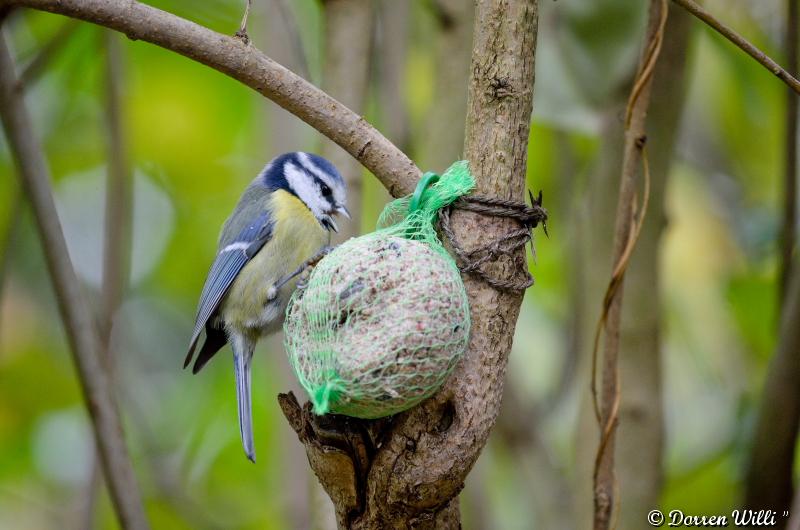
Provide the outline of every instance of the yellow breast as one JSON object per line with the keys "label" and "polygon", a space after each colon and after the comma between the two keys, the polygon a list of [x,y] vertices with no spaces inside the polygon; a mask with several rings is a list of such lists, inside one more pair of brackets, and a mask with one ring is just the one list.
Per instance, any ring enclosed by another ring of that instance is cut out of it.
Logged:
{"label": "yellow breast", "polygon": [[273,302],[267,304],[267,292],[278,279],[292,272],[329,242],[331,237],[301,200],[284,190],[277,190],[268,197],[265,206],[271,213],[275,224],[272,237],[256,255],[242,270],[234,281],[222,307],[222,315],[226,325],[241,332],[248,330],[256,336],[273,331],[280,326],[288,299],[296,285],[296,278],[285,285]]}

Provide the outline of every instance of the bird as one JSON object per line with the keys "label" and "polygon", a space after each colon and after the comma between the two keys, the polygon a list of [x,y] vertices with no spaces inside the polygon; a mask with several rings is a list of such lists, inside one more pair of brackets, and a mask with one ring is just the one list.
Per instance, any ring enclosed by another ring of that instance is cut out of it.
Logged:
{"label": "bird", "polygon": [[217,252],[201,293],[184,369],[190,365],[204,331],[205,339],[197,354],[192,371],[196,375],[221,348],[230,343],[233,354],[240,435],[245,454],[250,461],[255,462],[251,401],[251,362],[256,344],[259,339],[280,329],[288,302],[298,282],[292,271],[302,270],[304,263],[329,245],[331,232],[339,232],[333,216],[340,215],[351,218],[346,204],[347,192],[344,180],[333,164],[318,155],[302,152],[284,153],[270,161],[244,191],[233,212],[224,223],[219,238]]}

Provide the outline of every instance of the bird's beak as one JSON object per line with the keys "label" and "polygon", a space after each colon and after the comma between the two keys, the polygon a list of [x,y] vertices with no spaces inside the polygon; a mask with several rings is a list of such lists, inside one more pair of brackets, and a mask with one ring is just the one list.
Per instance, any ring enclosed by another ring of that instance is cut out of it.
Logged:
{"label": "bird's beak", "polygon": [[351,219],[351,215],[349,211],[344,205],[341,205],[336,208],[335,212],[342,215],[348,219]]}
{"label": "bird's beak", "polygon": [[323,215],[320,221],[323,226],[330,231],[337,232],[338,234],[338,228],[333,218],[329,215]]}

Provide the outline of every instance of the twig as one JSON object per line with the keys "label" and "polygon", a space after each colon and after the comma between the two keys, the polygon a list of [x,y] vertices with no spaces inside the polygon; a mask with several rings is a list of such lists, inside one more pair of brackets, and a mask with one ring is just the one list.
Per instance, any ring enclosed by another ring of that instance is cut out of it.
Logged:
{"label": "twig", "polygon": [[[124,60],[118,34],[106,29],[102,34],[105,51],[106,126],[109,142],[104,221],[103,267],[99,322],[99,330],[102,343],[104,364],[110,381],[115,382],[115,356],[111,346],[114,319],[123,300],[128,281],[130,268],[132,227],[132,182],[124,133],[122,112],[123,106],[122,97]],[[93,528],[94,508],[101,477],[98,456],[95,451],[90,480],[84,493],[83,528]]]}
{"label": "twig", "polygon": [[[797,205],[797,187],[798,151],[797,147],[798,135],[798,97],[788,88],[786,92],[785,135],[785,154],[783,203],[783,217],[780,246],[781,250],[780,282],[778,300],[782,303],[784,299],[796,241]],[[788,9],[786,24],[785,49],[788,70],[791,74],[796,76],[798,72],[798,24],[800,20],[798,4],[797,0],[786,0]]]}
{"label": "twig", "polygon": [[247,24],[252,4],[252,0],[246,0],[245,10],[240,26],[239,30],[235,33],[235,37],[241,39],[245,44],[249,44],[250,40],[249,36],[247,32]]}
{"label": "twig", "polygon": [[740,35],[715,18],[714,16],[692,0],[672,0],[677,4],[685,9],[712,28],[749,55],[790,87],[795,93],[800,94],[800,81],[799,81],[763,52]]}
{"label": "twig", "polygon": [[124,61],[121,42],[114,32],[104,31],[104,39],[106,46],[106,97],[108,144],[108,161],[106,193],[103,262],[101,335],[105,340],[105,354],[111,361],[110,338],[114,315],[121,304],[128,284],[130,269],[132,234],[132,204],[133,184],[125,137],[122,94],[124,83]]}
{"label": "twig", "polygon": [[[650,180],[649,171],[645,151],[645,121],[652,83],[652,76],[660,51],[668,12],[666,0],[651,0],[645,51],[642,56],[626,110],[625,131],[625,144],[614,237],[614,263],[612,275],[603,302],[603,308],[596,330],[592,359],[591,389],[596,416],[601,430],[601,435],[594,466],[594,530],[608,530],[612,524],[612,516],[618,501],[614,468],[614,447],[620,400],[618,360],[624,275],[642,227],[648,201]],[[600,335],[604,329],[605,335],[602,381],[602,403],[599,402],[596,386],[596,374]],[[636,203],[637,174],[640,163],[643,169],[645,190],[641,212],[637,216]]]}
{"label": "twig", "polygon": [[398,197],[412,192],[421,172],[409,158],[363,118],[313,85],[274,61],[252,46],[246,45],[237,38],[224,35],[161,10],[133,0],[0,0],[0,5],[26,6],[91,22],[125,33],[129,38],[150,42],[204,64],[229,76],[256,90],[301,119],[341,146],[376,176],[393,196]]}
{"label": "twig", "polygon": [[19,87],[26,87],[35,82],[50,64],[55,57],[64,49],[66,43],[80,25],[79,21],[75,20],[66,20],[56,32],[41,48],[35,56],[24,68],[19,76],[18,83]]}
{"label": "twig", "polygon": [[94,319],[72,265],[50,188],[50,175],[39,142],[33,134],[31,121],[21,93],[17,90],[15,68],[4,37],[0,35],[0,112],[6,136],[39,231],[46,260],[69,341],[71,350],[103,465],[105,476],[120,525],[124,529],[149,529],[123,435],[122,426],[107,376],[100,362],[101,345]]}

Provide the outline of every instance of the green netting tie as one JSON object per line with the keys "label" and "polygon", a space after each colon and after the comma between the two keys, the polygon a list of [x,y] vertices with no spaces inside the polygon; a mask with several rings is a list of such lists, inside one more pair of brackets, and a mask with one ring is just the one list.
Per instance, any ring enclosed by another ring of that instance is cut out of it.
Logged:
{"label": "green netting tie", "polygon": [[408,211],[409,215],[420,209],[423,195],[429,187],[440,180],[440,176],[433,172],[426,172],[422,177],[418,183],[410,201]]}
{"label": "green netting tie", "polygon": [[318,415],[322,415],[329,412],[331,402],[337,400],[340,389],[340,379],[334,370],[330,370],[324,378],[324,383],[316,388],[312,394],[311,399],[313,406],[313,412]]}

